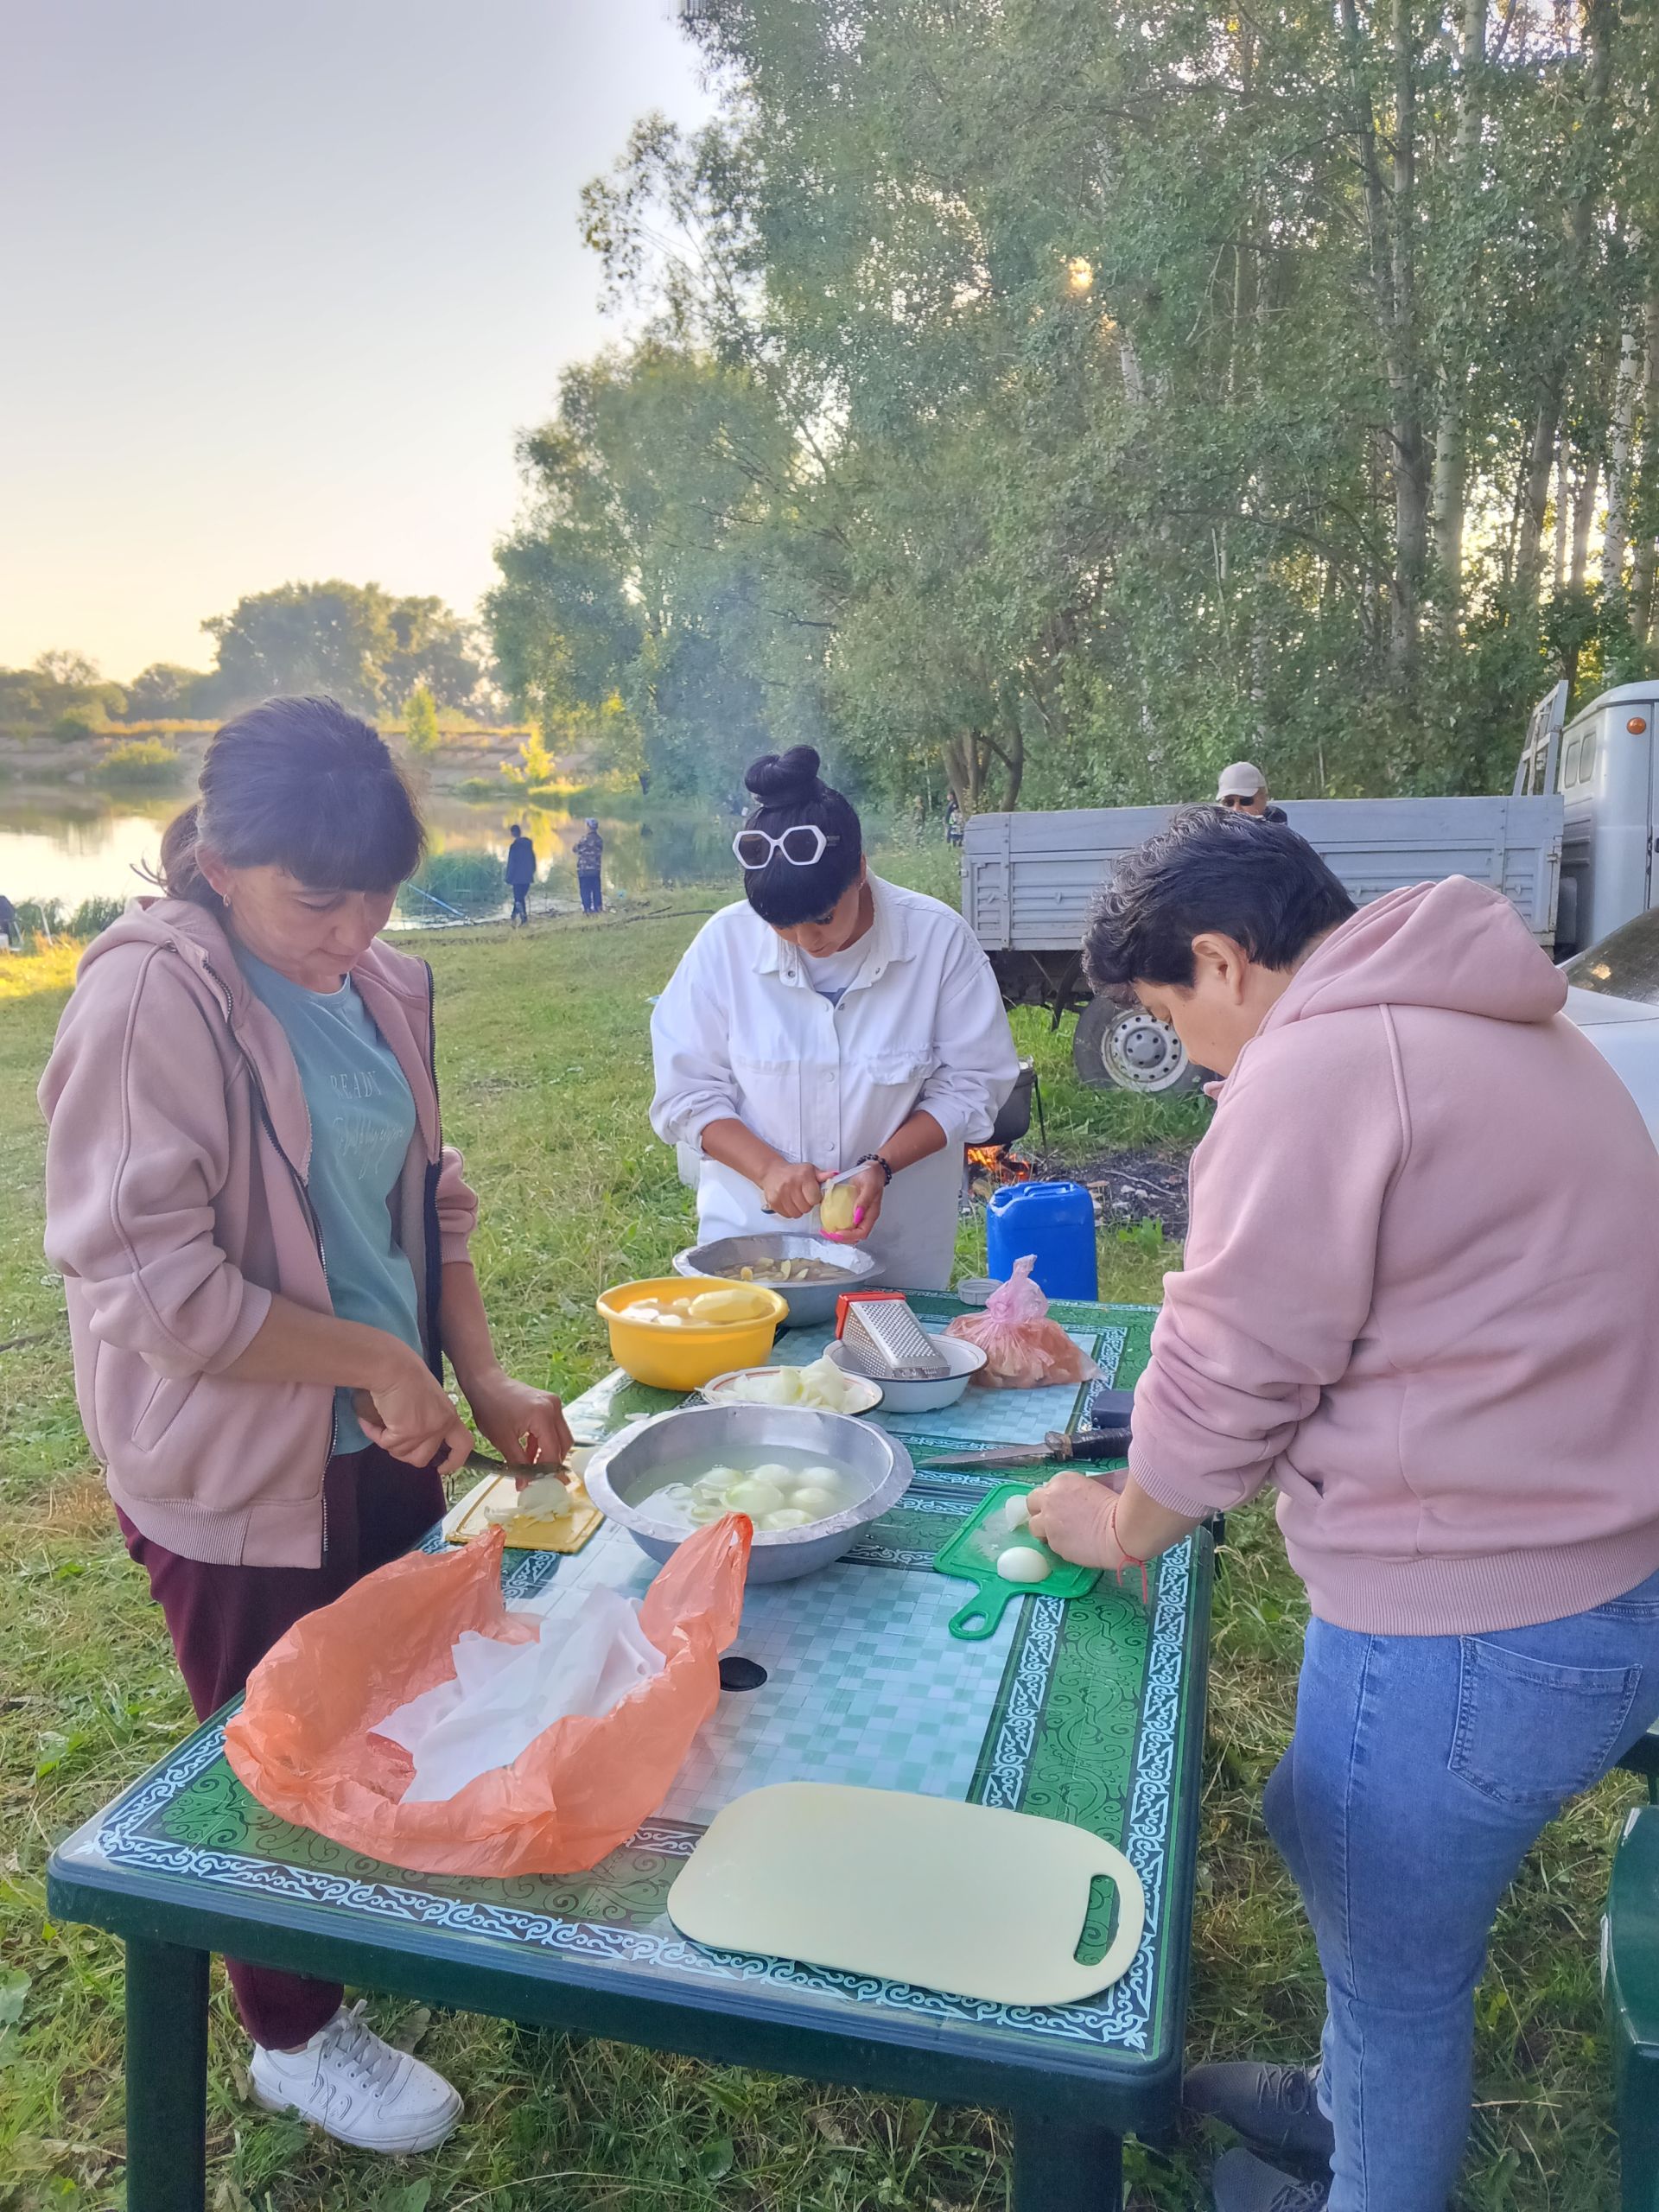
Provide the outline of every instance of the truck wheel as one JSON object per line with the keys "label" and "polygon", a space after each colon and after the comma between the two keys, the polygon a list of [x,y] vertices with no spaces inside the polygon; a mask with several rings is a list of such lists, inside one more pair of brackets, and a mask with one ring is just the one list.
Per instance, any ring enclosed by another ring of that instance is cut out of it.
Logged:
{"label": "truck wheel", "polygon": [[1146,1095],[1175,1096],[1198,1089],[1203,1077],[1190,1063],[1173,1029],[1138,1006],[1126,1007],[1103,996],[1096,998],[1078,1016],[1073,1039],[1073,1065],[1082,1083],[1095,1090],[1121,1089]]}

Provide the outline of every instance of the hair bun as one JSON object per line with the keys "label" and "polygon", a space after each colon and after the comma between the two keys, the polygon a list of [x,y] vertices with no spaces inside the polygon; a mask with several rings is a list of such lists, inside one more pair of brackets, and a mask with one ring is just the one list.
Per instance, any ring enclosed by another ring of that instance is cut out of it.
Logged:
{"label": "hair bun", "polygon": [[820,755],[809,746],[799,746],[781,755],[767,755],[752,763],[745,775],[745,785],[763,807],[783,807],[799,804],[813,797],[819,788]]}

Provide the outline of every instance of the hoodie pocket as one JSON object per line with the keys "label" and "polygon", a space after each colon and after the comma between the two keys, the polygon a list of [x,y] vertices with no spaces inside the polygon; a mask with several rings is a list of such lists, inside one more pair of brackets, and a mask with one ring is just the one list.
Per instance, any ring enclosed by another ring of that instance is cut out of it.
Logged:
{"label": "hoodie pocket", "polygon": [[1547,1815],[1600,1778],[1618,1750],[1643,1676],[1641,1667],[1574,1667],[1536,1660],[1483,1639],[1461,1637],[1459,1699],[1449,1769],[1482,1795],[1504,1806]]}
{"label": "hoodie pocket", "polygon": [[196,1374],[181,1376],[159,1376],[132,1424],[130,1439],[135,1449],[150,1451],[161,1442],[189,1400],[201,1378]]}

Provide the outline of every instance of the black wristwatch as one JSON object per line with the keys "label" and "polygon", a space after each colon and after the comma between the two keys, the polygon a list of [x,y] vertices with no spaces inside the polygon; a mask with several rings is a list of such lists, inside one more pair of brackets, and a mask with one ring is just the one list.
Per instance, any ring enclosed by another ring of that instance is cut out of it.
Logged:
{"label": "black wristwatch", "polygon": [[884,1188],[891,1184],[894,1174],[894,1170],[887,1160],[879,1154],[874,1153],[862,1156],[858,1166],[874,1165],[880,1169],[884,1177]]}

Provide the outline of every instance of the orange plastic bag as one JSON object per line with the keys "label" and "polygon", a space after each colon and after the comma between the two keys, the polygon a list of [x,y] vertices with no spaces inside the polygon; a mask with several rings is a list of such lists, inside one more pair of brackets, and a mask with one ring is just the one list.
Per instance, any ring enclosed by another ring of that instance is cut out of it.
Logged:
{"label": "orange plastic bag", "polygon": [[226,1728],[226,1755],[239,1779],[270,1811],[367,1855],[413,1870],[497,1877],[584,1871],[625,1841],[662,1804],[699,1728],[714,1712],[719,1694],[718,1660],[737,1634],[753,1527],[736,1514],[697,1531],[661,1567],[639,1607],[640,1627],[666,1658],[665,1668],[600,1718],[565,1717],[542,1732],[510,1766],[489,1770],[444,1801],[401,1804],[414,1769],[409,1753],[372,1731],[399,1704],[453,1677],[452,1645],[465,1630],[524,1643],[532,1630],[509,1615],[500,1591],[501,1531],[441,1555],[411,1554],[376,1572],[291,1629],[251,1673],[245,1704]]}

